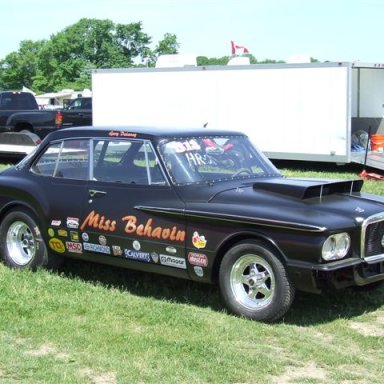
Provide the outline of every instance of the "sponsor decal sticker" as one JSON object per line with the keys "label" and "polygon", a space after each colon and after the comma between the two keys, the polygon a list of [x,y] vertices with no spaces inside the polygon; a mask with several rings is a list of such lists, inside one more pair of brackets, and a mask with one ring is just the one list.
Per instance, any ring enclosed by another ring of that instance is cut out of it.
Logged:
{"label": "sponsor decal sticker", "polygon": [[66,245],[66,247],[69,252],[76,253],[82,253],[82,245],[81,243],[73,242],[68,242],[67,240]]}
{"label": "sponsor decal sticker", "polygon": [[70,231],[70,237],[71,241],[75,242],[79,242],[80,238],[79,240],[79,233],[75,231]]}
{"label": "sponsor decal sticker", "polygon": [[58,229],[58,235],[62,237],[67,237],[68,235],[68,231],[64,229]]}
{"label": "sponsor decal sticker", "polygon": [[114,256],[121,256],[123,252],[122,251],[121,247],[116,245],[112,245],[112,252]]}
{"label": "sponsor decal sticker", "polygon": [[197,231],[193,233],[192,239],[192,243],[196,248],[201,249],[206,247],[207,241],[204,236],[199,235],[199,234]]}
{"label": "sponsor decal sticker", "polygon": [[159,254],[155,253],[157,252],[152,252],[151,255],[152,260],[154,263],[158,263],[159,259]]}
{"label": "sponsor decal sticker", "polygon": [[53,229],[51,228],[48,229],[48,234],[50,237],[54,237],[55,235],[55,233]]}
{"label": "sponsor decal sticker", "polygon": [[174,256],[165,255],[161,254],[160,257],[160,263],[163,265],[172,267],[176,268],[185,269],[187,268],[186,264],[186,260],[183,258],[178,257]]}
{"label": "sponsor decal sticker", "polygon": [[82,237],[83,241],[87,242],[88,240],[89,242],[89,235],[86,233],[82,233]]}
{"label": "sponsor decal sticker", "polygon": [[83,243],[84,250],[100,253],[107,254],[111,254],[111,251],[109,246],[104,246],[99,244],[87,243]]}
{"label": "sponsor decal sticker", "polygon": [[152,261],[151,260],[150,254],[149,252],[145,252],[127,249],[125,249],[124,252],[124,256],[129,259],[137,261],[148,262]]}
{"label": "sponsor decal sticker", "polygon": [[69,228],[75,229],[79,228],[79,220],[78,218],[68,217],[67,216],[67,221],[66,221],[68,229]]}
{"label": "sponsor decal sticker", "polygon": [[171,254],[176,254],[177,251],[176,248],[172,247],[173,246],[168,246],[167,248],[166,246],[166,251]]}
{"label": "sponsor decal sticker", "polygon": [[188,260],[190,264],[197,266],[206,267],[208,266],[208,259],[206,255],[204,254],[197,253],[193,252],[189,252],[188,256]]}
{"label": "sponsor decal sticker", "polygon": [[100,235],[98,239],[100,244],[104,246],[107,244],[107,240],[105,236],[104,235]]}
{"label": "sponsor decal sticker", "polygon": [[60,226],[61,224],[61,220],[52,220],[51,223],[52,226]]}
{"label": "sponsor decal sticker", "polygon": [[65,252],[65,248],[64,244],[60,239],[52,237],[49,241],[49,247],[53,250],[59,253],[63,253]]}
{"label": "sponsor decal sticker", "polygon": [[204,271],[202,267],[198,266],[194,266],[194,270],[195,274],[199,277],[203,277],[204,275]]}
{"label": "sponsor decal sticker", "polygon": [[139,241],[136,240],[132,242],[134,243],[132,244],[134,249],[137,251],[139,251],[141,249],[141,245]]}

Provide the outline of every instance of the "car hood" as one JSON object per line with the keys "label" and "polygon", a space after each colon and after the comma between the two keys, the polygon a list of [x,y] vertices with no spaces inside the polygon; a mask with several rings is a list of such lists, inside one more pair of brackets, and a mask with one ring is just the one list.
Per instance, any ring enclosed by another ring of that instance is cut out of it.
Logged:
{"label": "car hood", "polygon": [[379,196],[367,195],[360,192],[363,182],[359,180],[334,180],[273,178],[260,180],[248,185],[244,185],[220,190],[215,190],[206,200],[202,199],[201,192],[199,202],[196,197],[189,199],[186,203],[185,215],[206,217],[208,216],[221,220],[258,224],[303,230],[316,231],[335,230],[360,225],[363,220],[370,216],[384,211],[384,198]]}

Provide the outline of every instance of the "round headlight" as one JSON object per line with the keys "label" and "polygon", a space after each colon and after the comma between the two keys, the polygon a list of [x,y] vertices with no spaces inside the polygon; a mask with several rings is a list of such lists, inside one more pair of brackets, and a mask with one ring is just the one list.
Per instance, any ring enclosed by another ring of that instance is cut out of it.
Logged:
{"label": "round headlight", "polygon": [[350,236],[346,233],[341,233],[339,234],[335,234],[328,237],[324,243],[322,249],[322,258],[327,261],[333,260],[337,260],[345,257],[349,250],[350,246]]}

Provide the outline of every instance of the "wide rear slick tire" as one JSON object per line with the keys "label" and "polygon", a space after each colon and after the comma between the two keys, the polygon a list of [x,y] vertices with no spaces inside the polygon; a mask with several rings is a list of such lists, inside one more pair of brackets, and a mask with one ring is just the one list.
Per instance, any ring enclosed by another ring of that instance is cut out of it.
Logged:
{"label": "wide rear slick tire", "polygon": [[48,261],[47,249],[36,220],[28,211],[20,209],[9,211],[3,220],[0,226],[0,249],[2,258],[5,264],[16,269],[30,269],[34,270],[41,266],[47,265]]}
{"label": "wide rear slick tire", "polygon": [[282,317],[289,309],[294,298],[295,290],[288,277],[286,268],[276,255],[274,250],[267,244],[259,241],[248,241],[235,244],[225,255],[220,266],[219,277],[219,284],[222,297],[228,309],[235,314],[255,320],[267,322],[275,321]]}

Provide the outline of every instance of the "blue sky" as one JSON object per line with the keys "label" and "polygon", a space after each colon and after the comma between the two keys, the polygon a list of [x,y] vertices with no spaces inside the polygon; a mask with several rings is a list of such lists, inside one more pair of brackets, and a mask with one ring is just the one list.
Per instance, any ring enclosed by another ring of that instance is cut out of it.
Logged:
{"label": "blue sky", "polygon": [[7,54],[18,50],[20,41],[45,39],[84,18],[109,19],[116,23],[142,22],[144,32],[151,36],[154,43],[162,39],[165,33],[175,34],[180,44],[180,53],[193,54],[199,56],[218,57],[230,55],[230,40],[245,46],[259,61],[264,59],[287,60],[291,55],[304,54],[322,61],[355,61],[384,63],[384,0],[378,0],[59,0],[0,0],[1,12],[0,35],[0,59],[4,59]]}

